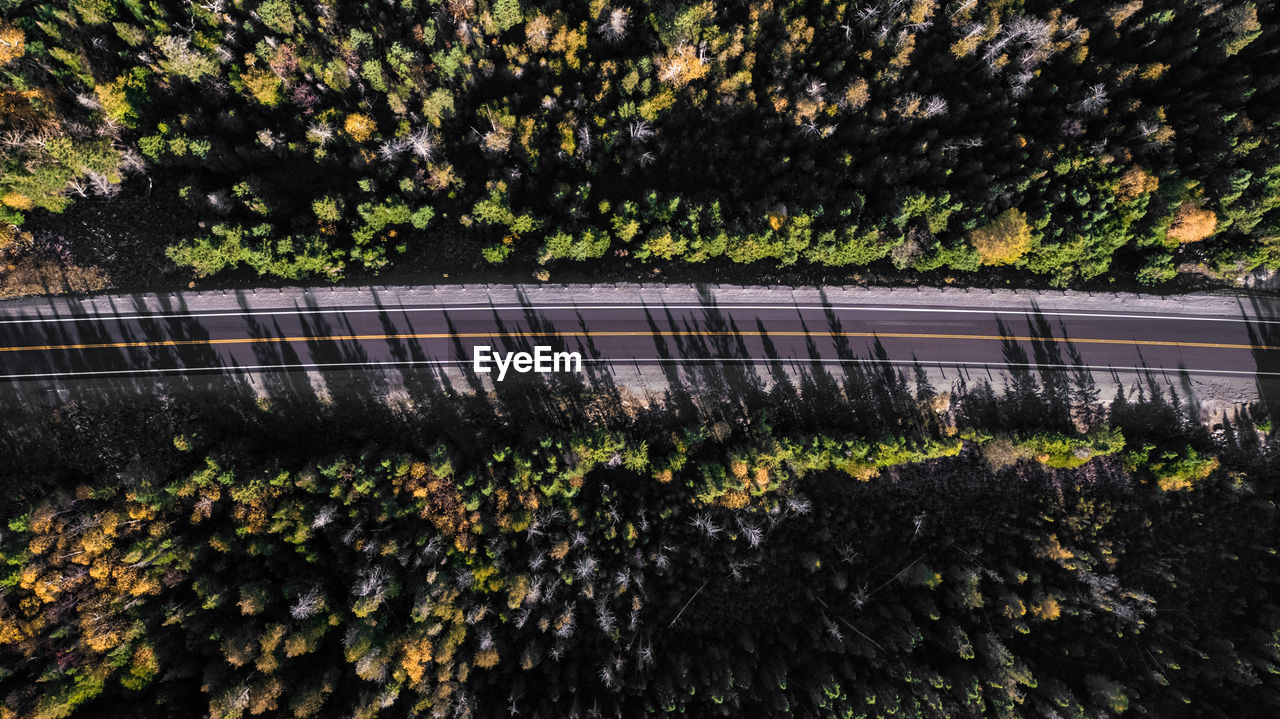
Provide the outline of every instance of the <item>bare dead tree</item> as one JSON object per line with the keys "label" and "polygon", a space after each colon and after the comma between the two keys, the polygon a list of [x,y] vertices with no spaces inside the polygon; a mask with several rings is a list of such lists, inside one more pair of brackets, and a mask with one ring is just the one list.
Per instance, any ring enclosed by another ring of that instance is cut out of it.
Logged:
{"label": "bare dead tree", "polygon": [[406,147],[402,139],[396,138],[385,140],[380,144],[378,151],[379,159],[385,162],[392,162],[401,154],[405,151]]}
{"label": "bare dead tree", "polygon": [[302,620],[313,616],[323,608],[324,604],[324,598],[318,588],[312,588],[300,596],[290,608],[290,615],[296,620]]}
{"label": "bare dead tree", "polygon": [[88,187],[80,178],[74,178],[68,182],[65,188],[67,191],[79,197],[88,197]]}
{"label": "bare dead tree", "polygon": [[595,572],[598,567],[598,562],[594,557],[589,554],[585,554],[576,561],[573,567],[573,575],[579,580],[584,581],[594,576]]}
{"label": "bare dead tree", "polygon": [[430,160],[434,152],[435,144],[429,127],[423,127],[409,134],[405,139],[405,148],[414,155],[420,159],[426,161]]}
{"label": "bare dead tree", "polygon": [[307,130],[307,139],[322,147],[332,139],[333,135],[333,130],[328,124],[322,123],[314,123]]}
{"label": "bare dead tree", "polygon": [[721,533],[721,528],[705,513],[700,513],[690,520],[691,525],[708,539],[713,539]]}
{"label": "bare dead tree", "polygon": [[1086,114],[1093,114],[1105,107],[1108,101],[1108,96],[1105,87],[1102,83],[1097,83],[1090,87],[1086,97],[1074,105],[1075,109]]}
{"label": "bare dead tree", "polygon": [[630,20],[630,11],[623,8],[611,8],[605,13],[604,20],[598,28],[599,32],[610,42],[618,42],[625,38]]}
{"label": "bare dead tree", "polygon": [[643,142],[653,135],[653,131],[647,121],[636,120],[631,122],[628,129],[632,138],[638,142]]}
{"label": "bare dead tree", "polygon": [[112,197],[118,194],[121,189],[119,184],[111,181],[109,177],[104,174],[89,170],[86,175],[95,194],[105,197]]}

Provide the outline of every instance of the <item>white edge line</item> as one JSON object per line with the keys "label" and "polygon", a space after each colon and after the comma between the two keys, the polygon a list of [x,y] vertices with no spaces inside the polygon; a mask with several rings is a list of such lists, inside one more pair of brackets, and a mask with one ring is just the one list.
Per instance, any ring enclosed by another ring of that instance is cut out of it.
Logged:
{"label": "white edge line", "polygon": [[[601,358],[586,358],[582,362],[592,364],[615,364],[621,366],[631,364],[767,364],[787,362],[793,365],[816,364],[832,365],[855,364],[879,364],[919,366],[926,368],[934,366],[967,367],[1020,367],[1042,369],[1085,369],[1093,371],[1119,371],[1258,376],[1280,376],[1280,372],[1152,367],[959,361],[933,361],[923,362],[903,360],[853,359],[802,359],[793,357],[785,359],[761,358],[710,358],[706,359],[654,358],[609,359]],[[396,366],[464,366],[470,364],[470,360],[407,360],[382,362],[316,363],[209,367],[201,368],[160,368],[0,375],[0,379],[13,380],[59,377],[118,375],[149,375],[182,372],[195,373],[224,372],[239,373],[275,369],[315,369],[326,368]]]}
{"label": "white edge line", "polygon": [[[637,303],[628,305],[551,305],[433,306],[366,308],[345,309],[340,307],[324,308],[302,308],[270,310],[243,310],[226,312],[158,313],[125,315],[88,315],[69,317],[32,317],[0,320],[0,325],[36,323],[114,321],[153,319],[232,317],[327,314],[338,315],[376,313],[462,312],[519,310],[526,311],[592,310],[725,309],[770,310],[787,309],[788,305],[716,304],[645,305]],[[1265,319],[1252,317],[1168,315],[1164,314],[1132,314],[1074,311],[1037,310],[1029,307],[1023,310],[938,308],[861,305],[790,305],[798,311],[815,310],[848,312],[869,311],[923,313],[1040,315],[1048,316],[1223,322],[1243,322],[1259,324],[1280,324],[1280,319]]]}

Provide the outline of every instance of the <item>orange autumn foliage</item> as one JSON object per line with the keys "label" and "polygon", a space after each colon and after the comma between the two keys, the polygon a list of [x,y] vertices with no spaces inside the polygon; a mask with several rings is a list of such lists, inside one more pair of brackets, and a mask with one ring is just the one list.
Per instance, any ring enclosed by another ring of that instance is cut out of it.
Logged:
{"label": "orange autumn foliage", "polygon": [[1186,202],[1181,205],[1175,213],[1173,222],[1166,234],[1169,238],[1183,244],[1201,241],[1213,234],[1217,227],[1217,218],[1214,212],[1200,207],[1193,202]]}

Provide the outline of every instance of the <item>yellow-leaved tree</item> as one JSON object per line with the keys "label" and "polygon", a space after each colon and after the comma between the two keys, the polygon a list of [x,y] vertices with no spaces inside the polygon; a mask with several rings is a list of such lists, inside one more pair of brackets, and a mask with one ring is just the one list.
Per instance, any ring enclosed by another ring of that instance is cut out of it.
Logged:
{"label": "yellow-leaved tree", "polygon": [[1001,213],[993,222],[970,231],[969,240],[980,256],[982,264],[995,266],[1012,264],[1021,257],[1030,249],[1032,237],[1025,213],[1015,208],[1010,208]]}
{"label": "yellow-leaved tree", "polygon": [[344,123],[344,128],[351,137],[358,142],[365,142],[371,138],[377,128],[375,122],[365,114],[353,113],[346,117]]}
{"label": "yellow-leaved tree", "polygon": [[0,20],[0,65],[4,65],[23,56],[25,52],[25,36],[20,29],[6,21]]}

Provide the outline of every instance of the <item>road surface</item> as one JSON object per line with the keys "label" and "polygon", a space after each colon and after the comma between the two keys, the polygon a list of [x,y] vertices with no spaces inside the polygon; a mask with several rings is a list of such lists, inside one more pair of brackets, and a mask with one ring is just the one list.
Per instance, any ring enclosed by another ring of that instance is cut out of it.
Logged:
{"label": "road surface", "polygon": [[38,381],[80,378],[326,368],[468,366],[478,344],[510,352],[540,345],[581,353],[584,363],[609,366],[703,363],[858,363],[885,361],[903,365],[1000,368],[1054,366],[1126,371],[1154,369],[1201,374],[1280,377],[1280,306],[1261,300],[1156,301],[1121,295],[1067,302],[1060,295],[920,293],[842,290],[805,292],[790,288],[652,293],[644,289],[580,287],[558,292],[544,288],[511,292],[448,290],[442,292],[349,290],[331,292],[299,290],[234,295],[234,303],[181,296],[120,297],[94,300],[0,303],[0,380]]}

